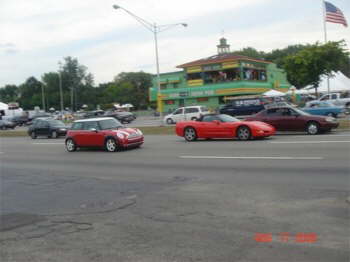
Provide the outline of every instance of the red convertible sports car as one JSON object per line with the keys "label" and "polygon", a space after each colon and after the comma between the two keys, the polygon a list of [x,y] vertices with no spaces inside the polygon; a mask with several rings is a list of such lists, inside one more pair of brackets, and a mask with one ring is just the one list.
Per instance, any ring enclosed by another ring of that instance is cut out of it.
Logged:
{"label": "red convertible sports car", "polygon": [[223,114],[208,114],[203,116],[196,121],[190,121],[178,122],[176,125],[176,135],[184,137],[188,141],[194,141],[199,138],[237,138],[240,140],[247,140],[253,138],[266,137],[271,136],[275,134],[275,129],[270,125],[262,122],[256,121],[251,122],[241,121],[231,116]]}

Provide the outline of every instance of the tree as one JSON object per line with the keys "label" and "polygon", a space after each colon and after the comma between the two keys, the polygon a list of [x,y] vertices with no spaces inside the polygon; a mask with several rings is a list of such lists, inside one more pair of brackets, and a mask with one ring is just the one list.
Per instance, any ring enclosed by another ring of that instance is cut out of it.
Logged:
{"label": "tree", "polygon": [[19,96],[19,88],[15,85],[5,85],[5,87],[1,88],[0,89],[0,101],[4,102],[5,103],[14,102],[18,102]]}
{"label": "tree", "polygon": [[87,72],[87,67],[83,65],[80,65],[77,59],[69,56],[64,58],[64,62],[60,72],[62,77],[62,85],[64,93],[69,93],[70,103],[65,102],[65,106],[66,105],[70,104],[70,107],[74,110],[80,109],[83,104],[87,104],[91,106],[96,105],[94,97],[95,93],[94,86],[94,78],[92,74]]}
{"label": "tree", "polygon": [[41,94],[42,83],[39,81],[34,77],[29,77],[25,82],[19,86],[20,97],[18,100],[20,104],[21,107],[26,110],[33,110],[35,106],[39,106],[42,107],[42,92]]}
{"label": "tree", "polygon": [[338,42],[329,42],[322,45],[318,43],[307,46],[294,55],[287,56],[284,60],[284,68],[286,71],[289,82],[298,89],[302,88],[308,85],[312,85],[315,89],[316,93],[322,75],[332,76],[332,72],[338,71],[349,61],[349,52],[346,51],[344,41],[340,41]]}
{"label": "tree", "polygon": [[247,47],[242,49],[241,50],[232,52],[232,53],[236,55],[246,56],[252,58],[261,59],[265,59],[266,54],[262,51],[257,51],[255,48],[251,47]]}
{"label": "tree", "polygon": [[152,85],[152,75],[141,71],[142,72],[123,72],[117,75],[114,79],[115,84],[119,90],[117,100],[116,102],[123,103],[130,103],[134,105],[136,109],[145,109],[148,107],[149,103],[148,95],[149,89]]}

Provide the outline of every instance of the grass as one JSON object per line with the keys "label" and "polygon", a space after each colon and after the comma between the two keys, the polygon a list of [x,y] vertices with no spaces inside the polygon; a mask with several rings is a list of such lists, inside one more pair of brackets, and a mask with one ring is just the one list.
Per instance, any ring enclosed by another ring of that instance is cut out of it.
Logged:
{"label": "grass", "polygon": [[[175,126],[151,126],[147,127],[137,127],[146,135],[174,135],[175,133]],[[19,137],[28,136],[27,131],[25,130],[10,130],[12,131],[6,130],[1,130],[0,133],[0,137]],[[350,131],[350,120],[344,119],[338,120],[339,122],[339,127],[335,130],[345,130]]]}

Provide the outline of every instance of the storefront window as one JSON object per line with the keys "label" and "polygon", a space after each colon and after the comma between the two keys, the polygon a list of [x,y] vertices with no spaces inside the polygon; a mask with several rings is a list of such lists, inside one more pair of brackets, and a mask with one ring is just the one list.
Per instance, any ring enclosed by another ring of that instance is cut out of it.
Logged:
{"label": "storefront window", "polygon": [[227,82],[240,80],[240,70],[237,68],[233,68],[235,69],[229,69],[217,71],[213,71],[205,72],[203,74],[204,79],[204,83],[208,84],[209,83],[214,83]]}
{"label": "storefront window", "polygon": [[266,81],[266,70],[257,69],[247,68],[243,68],[243,79],[245,80],[262,81]]}

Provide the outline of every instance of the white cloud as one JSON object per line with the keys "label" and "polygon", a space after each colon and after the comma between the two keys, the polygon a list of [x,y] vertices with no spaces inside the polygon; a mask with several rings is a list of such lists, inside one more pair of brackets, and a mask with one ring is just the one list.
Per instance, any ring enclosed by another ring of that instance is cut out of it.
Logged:
{"label": "white cloud", "polygon": [[[159,44],[161,72],[178,70],[174,66],[193,60],[212,55],[216,52],[216,45],[223,29],[233,51],[248,46],[267,51],[276,48],[282,48],[290,44],[307,43],[323,40],[323,26],[320,15],[312,10],[305,9],[305,16],[300,19],[300,14],[287,13],[280,19],[266,21],[256,15],[262,12],[270,14],[273,19],[286,10],[273,9],[277,0],[248,0],[244,1],[224,0],[218,1],[182,0],[175,1],[165,0],[107,0],[103,1],[89,0],[79,1],[63,0],[59,1],[45,0],[2,0],[0,11],[0,67],[1,73],[0,86],[9,83],[19,84],[32,75],[39,78],[44,73],[58,68],[57,62],[67,55],[75,57],[93,73],[97,83],[109,81],[120,72],[144,70],[153,73],[155,72],[154,42],[151,33],[146,31],[131,17],[121,10],[114,10],[111,5],[118,4],[152,22],[163,24],[189,22],[189,27],[185,29],[180,27],[159,34]],[[329,40],[339,40],[344,38],[349,43],[349,30],[339,25],[327,24]]]}

